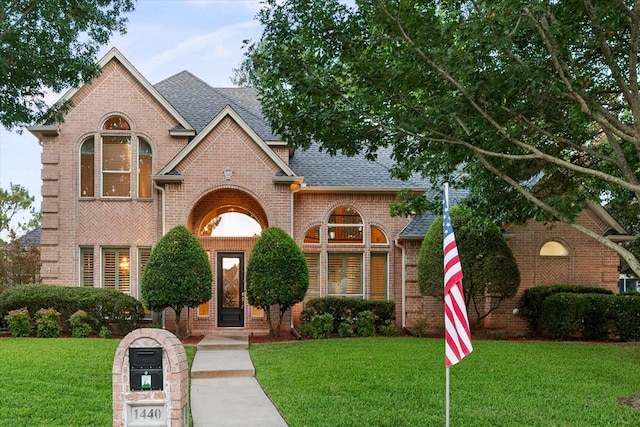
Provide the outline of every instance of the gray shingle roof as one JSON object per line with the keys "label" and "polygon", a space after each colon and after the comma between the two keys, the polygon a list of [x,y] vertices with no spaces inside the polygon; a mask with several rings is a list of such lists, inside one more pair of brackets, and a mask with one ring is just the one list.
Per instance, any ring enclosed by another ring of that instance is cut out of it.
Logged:
{"label": "gray shingle roof", "polygon": [[270,127],[262,115],[257,90],[250,88],[214,88],[187,71],[183,71],[158,83],[154,87],[191,125],[199,134],[221,110],[228,105],[234,109],[264,141],[276,141],[281,139],[272,133]]}
{"label": "gray shingle roof", "polygon": [[[434,213],[430,212],[426,212],[413,218],[409,224],[399,233],[399,237],[405,239],[420,239],[424,237],[436,218],[441,212]],[[452,207],[457,204],[469,193],[465,190],[454,189],[450,187],[449,190],[449,202]]]}
{"label": "gray shingle roof", "polygon": [[393,188],[401,189],[409,187],[418,188],[427,188],[431,185],[428,180],[417,177],[404,181],[390,177],[390,168],[393,163],[389,149],[379,149],[378,157],[374,162],[365,158],[364,153],[349,157],[340,154],[333,156],[320,150],[320,143],[313,143],[310,148],[305,150],[297,149],[290,161],[291,168],[300,176],[304,176],[304,181],[308,186],[331,187],[350,187]]}

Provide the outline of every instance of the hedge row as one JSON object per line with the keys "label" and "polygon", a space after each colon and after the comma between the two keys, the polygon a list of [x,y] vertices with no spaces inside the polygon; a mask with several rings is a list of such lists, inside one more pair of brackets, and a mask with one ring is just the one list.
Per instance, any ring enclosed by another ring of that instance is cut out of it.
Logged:
{"label": "hedge row", "polygon": [[96,333],[106,327],[112,330],[115,334],[123,335],[138,327],[138,323],[144,318],[144,309],[142,303],[130,296],[116,290],[96,288],[69,287],[46,285],[18,285],[7,290],[0,294],[0,319],[4,318],[10,311],[23,308],[27,308],[32,318],[39,310],[51,308],[60,313],[63,319],[68,319],[79,310],[86,311],[92,330]]}
{"label": "hedge row", "polygon": [[305,307],[301,314],[302,321],[309,324],[315,316],[327,314],[333,315],[333,333],[337,333],[341,323],[354,323],[353,320],[357,318],[359,313],[368,311],[373,314],[376,329],[383,328],[391,324],[395,317],[395,303],[392,301],[384,301],[349,298],[324,297],[310,300],[305,303]]}
{"label": "hedge row", "polygon": [[628,295],[615,295],[559,293],[550,296],[544,300],[542,310],[541,325],[545,336],[558,339],[575,338],[582,338],[592,340],[603,340],[640,341],[640,294]]}
{"label": "hedge row", "polygon": [[520,313],[526,320],[530,329],[534,335],[539,336],[543,335],[541,321],[543,310],[543,303],[549,296],[560,293],[587,294],[606,294],[611,295],[614,293],[609,290],[601,288],[576,285],[556,285],[552,286],[542,286],[530,288],[524,291],[523,295],[520,302]]}

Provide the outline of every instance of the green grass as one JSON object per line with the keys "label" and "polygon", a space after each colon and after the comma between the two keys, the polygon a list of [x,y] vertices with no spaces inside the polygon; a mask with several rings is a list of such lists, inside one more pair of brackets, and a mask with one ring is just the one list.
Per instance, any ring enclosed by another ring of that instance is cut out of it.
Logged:
{"label": "green grass", "polygon": [[[94,339],[59,339],[8,338],[0,340],[0,426],[112,426],[112,378],[111,374],[114,356],[120,340]],[[185,346],[190,366],[195,352],[195,346]]]}
{"label": "green grass", "polygon": [[[291,427],[304,426],[444,426],[445,414],[445,388],[444,345],[442,340],[402,338],[362,338],[358,339],[323,340],[253,345],[250,350],[259,381]],[[473,353],[450,369],[451,387],[451,426],[601,426],[640,425],[640,410],[617,405],[617,398],[636,395],[640,389],[640,346],[624,345],[551,342],[475,341]]]}

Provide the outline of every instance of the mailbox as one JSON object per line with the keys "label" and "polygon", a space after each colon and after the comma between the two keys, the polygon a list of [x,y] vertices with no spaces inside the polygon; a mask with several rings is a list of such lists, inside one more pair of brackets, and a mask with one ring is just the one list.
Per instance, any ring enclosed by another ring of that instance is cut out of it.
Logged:
{"label": "mailbox", "polygon": [[137,390],[163,390],[163,376],[162,355],[163,349],[159,347],[152,347],[150,348],[129,348],[130,388],[132,391]]}

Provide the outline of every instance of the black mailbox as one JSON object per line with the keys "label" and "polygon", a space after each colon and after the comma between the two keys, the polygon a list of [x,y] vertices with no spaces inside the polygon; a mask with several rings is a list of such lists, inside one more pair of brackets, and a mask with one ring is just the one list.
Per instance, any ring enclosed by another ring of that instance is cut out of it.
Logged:
{"label": "black mailbox", "polygon": [[129,348],[130,385],[131,390],[163,390],[163,384],[162,348]]}

